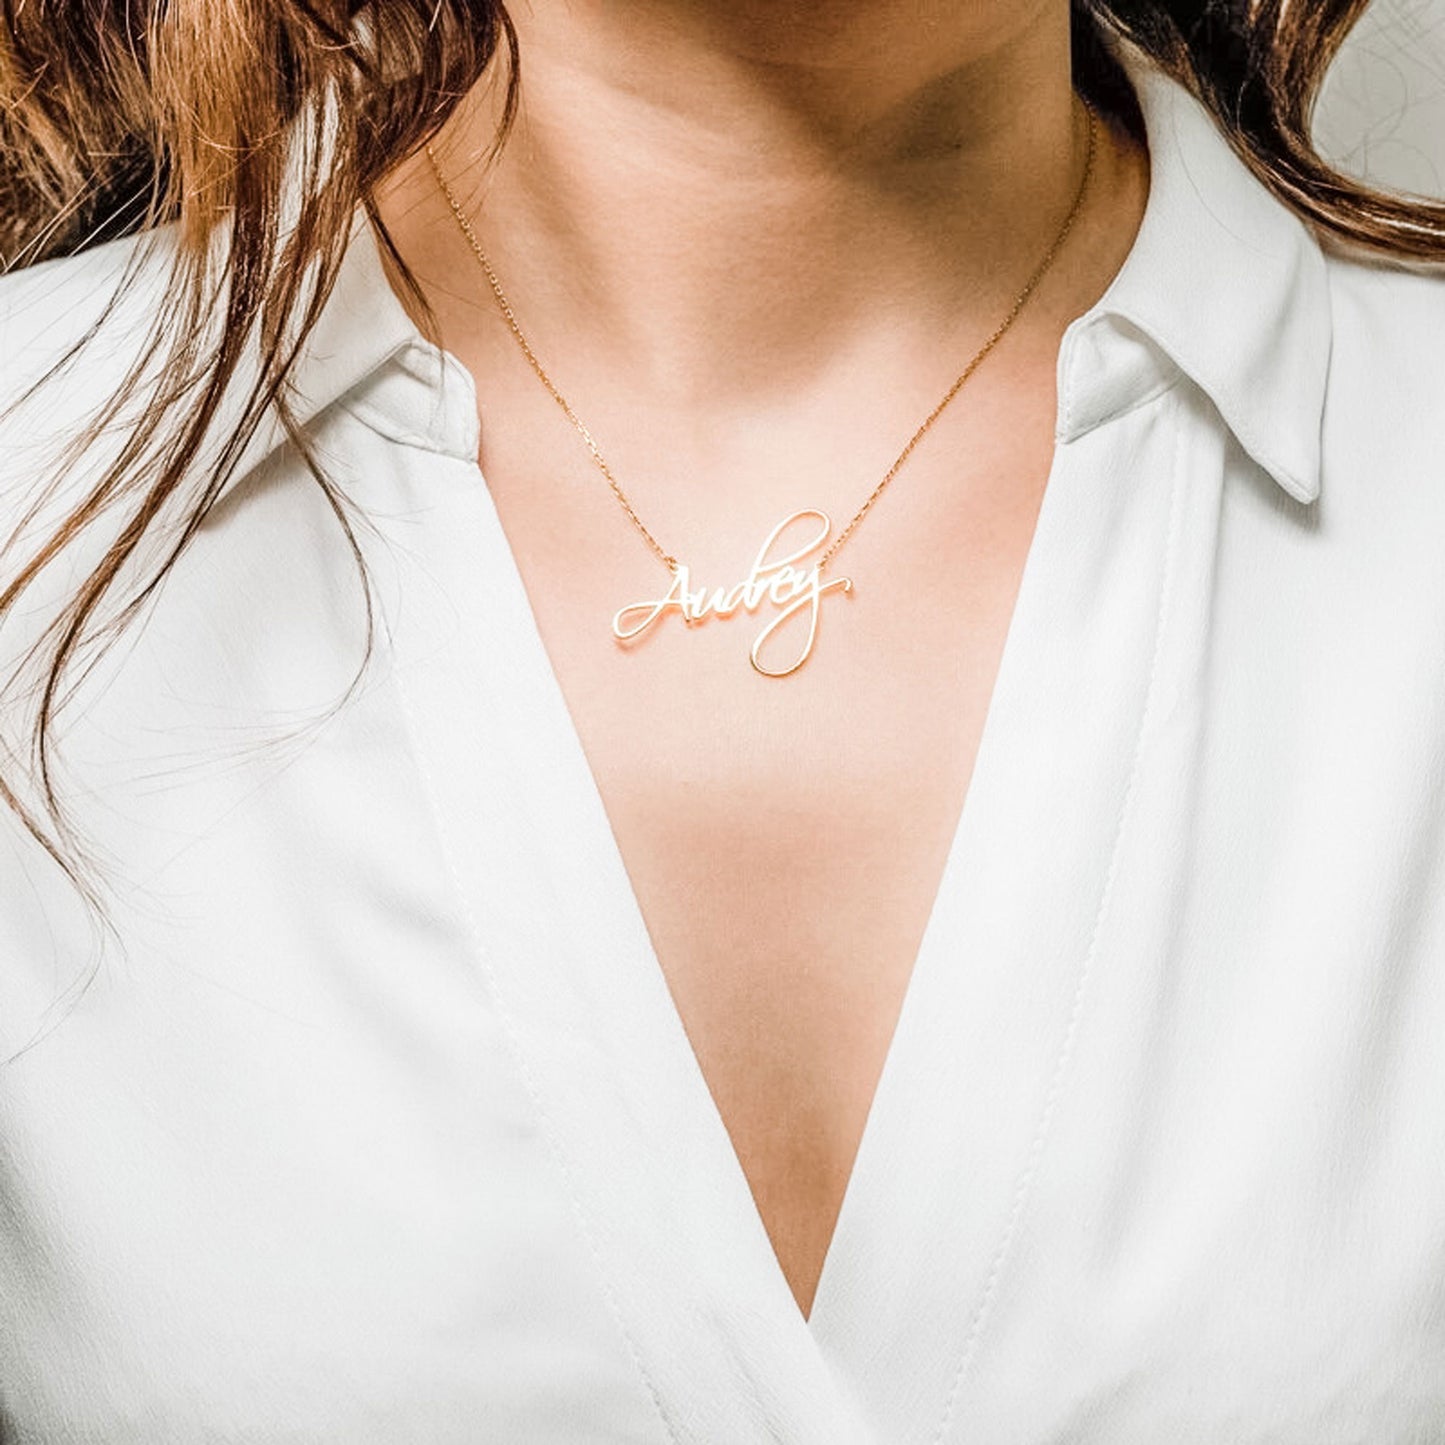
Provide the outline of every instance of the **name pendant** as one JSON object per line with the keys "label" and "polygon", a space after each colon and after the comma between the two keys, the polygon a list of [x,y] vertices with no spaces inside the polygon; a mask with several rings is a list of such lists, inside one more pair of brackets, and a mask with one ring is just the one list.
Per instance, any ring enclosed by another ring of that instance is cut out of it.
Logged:
{"label": "name pendant", "polygon": [[[745,579],[729,587],[692,589],[688,567],[670,558],[673,571],[671,586],[662,597],[619,608],[611,623],[616,639],[625,643],[640,636],[674,610],[690,627],[710,616],[728,618],[740,611],[754,612],[766,601],[782,609],[755,638],[749,656],[754,670],[767,677],[784,677],[798,670],[809,657],[816,641],[822,597],[833,591],[849,592],[853,581],[845,576],[823,581],[821,560],[805,567],[797,564],[825,543],[831,530],[830,519],[821,511],[805,507],[787,517],[769,533]],[[766,666],[762,657],[769,641],[788,620],[805,609],[808,614],[808,628],[802,651],[788,666]],[[769,558],[779,536],[796,521],[810,518],[820,523],[815,536],[787,556]]]}

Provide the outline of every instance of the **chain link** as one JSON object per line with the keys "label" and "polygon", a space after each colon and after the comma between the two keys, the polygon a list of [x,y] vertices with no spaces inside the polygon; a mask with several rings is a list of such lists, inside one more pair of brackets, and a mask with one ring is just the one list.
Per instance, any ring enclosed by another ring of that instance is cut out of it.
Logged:
{"label": "chain link", "polygon": [[[867,514],[931,427],[1013,325],[1057,257],[1076,222],[1086,198],[1095,163],[1097,123],[1093,107],[1083,101],[1087,119],[1087,147],[1083,171],[1071,209],[1051,245],[1004,317],[913,435],[861,507],[824,552],[817,565],[820,573]],[[439,188],[462,233],[483,270],[503,316],[532,369],[583,440],[591,456],[632,523],[664,564],[676,571],[678,561],[665,550],[641,520],[601,452],[593,436],[544,369],[516,319],[515,314],[473,226],[444,175],[431,143],[424,150]]]}

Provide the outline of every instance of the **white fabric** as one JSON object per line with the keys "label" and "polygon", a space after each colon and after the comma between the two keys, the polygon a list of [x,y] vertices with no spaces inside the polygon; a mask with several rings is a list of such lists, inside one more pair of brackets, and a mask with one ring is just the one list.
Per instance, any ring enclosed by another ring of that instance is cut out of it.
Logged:
{"label": "white fabric", "polygon": [[[262,441],[134,633],[93,677],[65,724],[60,783],[81,832],[125,879],[115,939],[97,939],[58,870],[8,817],[0,826],[0,1141],[0,1438],[10,1445],[316,1441],[856,1445],[1423,1445],[1445,1436],[1445,279],[1329,253],[1252,178],[1183,89],[1132,58],[1154,171],[1143,232],[1112,288],[1063,338],[1057,449],[969,792],[809,1323],[794,1306],[679,1021],[482,476],[471,380],[414,333],[361,234],[301,372],[311,430],[327,468],[374,523],[361,536],[379,588],[377,655],[361,692],[326,718],[361,657],[361,594],[337,524],[287,445]],[[122,242],[0,282],[6,396],[91,319],[134,246]],[[146,303],[134,300],[99,351],[0,430],[4,531],[18,518],[48,444],[112,386]]]}

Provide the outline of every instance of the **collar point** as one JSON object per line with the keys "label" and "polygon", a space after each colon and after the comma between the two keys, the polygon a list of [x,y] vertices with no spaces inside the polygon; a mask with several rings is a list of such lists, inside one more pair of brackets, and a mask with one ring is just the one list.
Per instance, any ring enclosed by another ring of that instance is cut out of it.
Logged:
{"label": "collar point", "polygon": [[1287,464],[1274,457],[1251,453],[1253,460],[1285,493],[1302,505],[1310,505],[1318,499],[1321,490],[1319,457],[1315,457],[1297,464]]}

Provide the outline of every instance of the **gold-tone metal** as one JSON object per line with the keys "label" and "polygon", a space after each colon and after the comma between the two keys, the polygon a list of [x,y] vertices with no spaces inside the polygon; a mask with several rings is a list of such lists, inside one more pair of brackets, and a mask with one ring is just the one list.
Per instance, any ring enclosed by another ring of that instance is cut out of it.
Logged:
{"label": "gold-tone metal", "polygon": [[[711,615],[726,618],[741,609],[752,612],[766,600],[784,609],[757,635],[749,656],[754,669],[768,677],[783,677],[798,669],[809,657],[816,638],[821,597],[831,590],[850,591],[852,580],[843,577],[822,581],[822,559],[805,568],[794,565],[823,544],[833,526],[826,514],[815,509],[801,509],[779,523],[765,540],[746,578],[732,587],[691,590],[689,570],[684,564],[674,565],[672,586],[662,597],[626,606],[613,615],[613,632],[621,642],[639,636],[671,610],[677,610],[689,624],[699,622]],[[764,667],[761,652],[777,629],[805,607],[809,613],[809,631],[800,655],[786,668]],[[822,526],[806,543],[783,557],[770,559],[769,554],[780,535],[796,521],[815,517]],[[645,614],[640,622],[628,625],[623,618],[636,612]]]}
{"label": "gold-tone metal", "polygon": [[[440,191],[484,273],[501,312],[529,364],[579,435],[628,518],[672,575],[671,587],[660,598],[628,605],[615,612],[611,629],[620,643],[637,638],[670,611],[677,611],[690,627],[709,616],[730,617],[740,610],[752,612],[766,600],[784,609],[757,637],[749,654],[753,668],[766,677],[782,677],[798,670],[811,654],[816,638],[821,597],[831,591],[851,591],[851,578],[822,579],[823,569],[848,539],[909,458],[919,442],[1013,325],[1057,257],[1083,209],[1095,163],[1097,124],[1093,107],[1083,101],[1088,135],[1084,167],[1070,211],[1045,254],[1003,318],[912,436],[863,504],[812,565],[804,569],[794,565],[828,539],[832,524],[825,514],[810,507],[793,512],[770,533],[745,580],[729,588],[691,590],[689,569],[665,550],[641,520],[591,434],[545,370],[526,337],[471,222],[441,168],[432,145],[424,150]],[[787,667],[772,670],[762,665],[761,651],[782,624],[806,607],[809,612],[809,630],[801,654]],[[781,559],[768,562],[768,553],[780,535],[799,518],[818,518],[823,526],[808,545]],[[629,625],[622,620],[633,613],[645,614],[640,622]]]}

